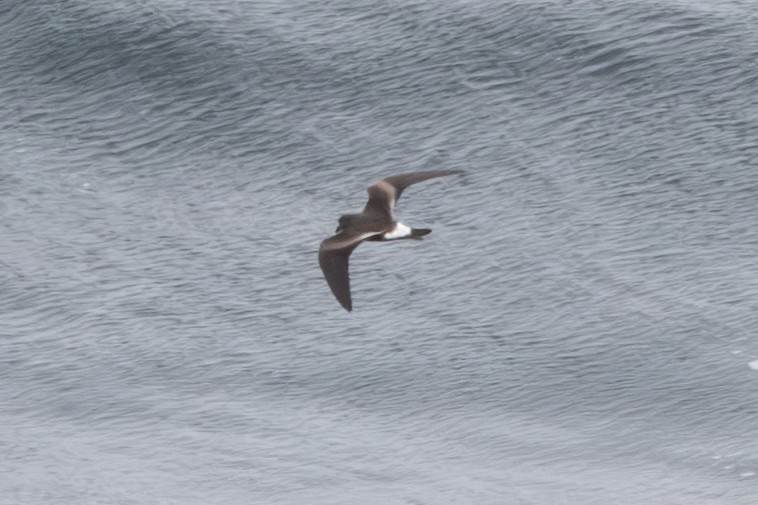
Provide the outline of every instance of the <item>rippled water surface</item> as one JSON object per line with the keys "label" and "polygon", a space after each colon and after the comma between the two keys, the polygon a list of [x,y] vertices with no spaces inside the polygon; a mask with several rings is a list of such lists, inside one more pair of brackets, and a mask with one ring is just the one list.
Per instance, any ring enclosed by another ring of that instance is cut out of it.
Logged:
{"label": "rippled water surface", "polygon": [[[257,2],[244,0],[99,2],[24,0],[0,7],[0,504],[570,504],[753,505],[758,497],[758,370],[758,305],[758,8],[754,2],[636,1],[331,1]],[[344,312],[326,287],[316,260],[317,245],[335,229],[337,216],[363,207],[366,186],[389,174],[440,168],[461,168],[466,174],[427,182],[406,190],[396,212],[405,222],[435,231],[422,241],[364,244],[351,259],[354,312]]]}

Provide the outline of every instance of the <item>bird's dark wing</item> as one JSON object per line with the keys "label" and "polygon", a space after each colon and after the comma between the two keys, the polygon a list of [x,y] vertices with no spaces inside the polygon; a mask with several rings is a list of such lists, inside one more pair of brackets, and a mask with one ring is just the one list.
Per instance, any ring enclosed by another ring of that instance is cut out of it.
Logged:
{"label": "bird's dark wing", "polygon": [[343,307],[348,311],[352,310],[349,274],[349,257],[353,250],[364,240],[375,233],[354,234],[342,232],[321,242],[319,253],[319,263],[325,278],[332,292]]}
{"label": "bird's dark wing", "polygon": [[437,170],[431,171],[418,172],[398,175],[385,178],[368,188],[369,198],[363,213],[370,215],[378,215],[390,220],[392,219],[392,211],[401,194],[405,188],[413,184],[433,178],[462,173],[460,170]]}

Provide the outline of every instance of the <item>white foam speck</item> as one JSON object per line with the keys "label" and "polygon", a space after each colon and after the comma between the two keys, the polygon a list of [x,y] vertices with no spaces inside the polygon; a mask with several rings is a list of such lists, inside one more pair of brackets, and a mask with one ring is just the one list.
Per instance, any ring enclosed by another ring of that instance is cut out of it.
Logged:
{"label": "white foam speck", "polygon": [[748,365],[752,370],[758,370],[758,360],[755,360],[748,363]]}

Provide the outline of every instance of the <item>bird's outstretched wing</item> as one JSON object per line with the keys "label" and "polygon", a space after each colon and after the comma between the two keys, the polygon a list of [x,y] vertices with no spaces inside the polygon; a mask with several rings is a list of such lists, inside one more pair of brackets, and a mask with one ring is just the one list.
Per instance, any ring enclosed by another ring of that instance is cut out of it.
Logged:
{"label": "bird's outstretched wing", "polygon": [[392,219],[392,211],[401,194],[405,188],[413,184],[433,178],[462,173],[460,170],[435,170],[397,175],[388,177],[379,181],[368,188],[369,199],[364,209],[364,214],[381,216],[386,219]]}
{"label": "bird's outstretched wing", "polygon": [[332,292],[342,306],[348,311],[352,310],[349,274],[349,257],[352,252],[361,242],[375,233],[368,233],[358,234],[342,232],[322,241],[319,250],[319,263],[325,278]]}

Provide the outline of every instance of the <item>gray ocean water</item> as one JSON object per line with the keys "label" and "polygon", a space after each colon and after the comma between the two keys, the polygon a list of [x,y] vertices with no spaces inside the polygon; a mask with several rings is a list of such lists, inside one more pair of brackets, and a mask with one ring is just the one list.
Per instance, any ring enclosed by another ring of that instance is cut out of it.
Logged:
{"label": "gray ocean water", "polygon": [[[758,502],[758,369],[758,293],[758,4],[752,1],[349,1],[10,0],[0,10],[0,504],[413,504],[752,505]],[[319,243],[333,232],[339,214],[361,210],[368,185],[389,174],[444,168],[465,170],[465,175],[425,182],[406,190],[396,212],[406,223],[435,230],[422,241],[362,244],[351,259],[354,311],[346,313],[329,292],[315,259]]]}

